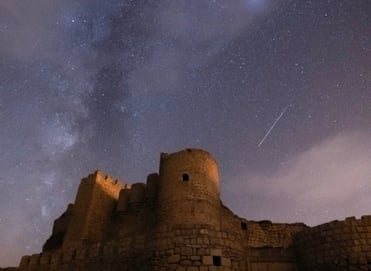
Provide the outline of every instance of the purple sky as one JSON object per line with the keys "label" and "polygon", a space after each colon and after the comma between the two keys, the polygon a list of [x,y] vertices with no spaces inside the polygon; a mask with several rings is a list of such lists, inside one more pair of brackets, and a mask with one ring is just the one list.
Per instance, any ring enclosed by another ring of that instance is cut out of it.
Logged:
{"label": "purple sky", "polygon": [[1,0],[0,8],[0,266],[18,265],[21,255],[37,253],[50,234],[53,222],[74,198],[80,179],[98,168],[128,183],[144,181],[147,174],[158,170],[160,152],[171,152],[190,147],[202,148],[210,152],[219,162],[222,201],[236,213],[248,219],[268,219],[279,222],[303,222],[313,225],[354,215],[371,214],[371,16],[371,2],[366,0],[355,1],[255,0],[163,0],[113,1],[64,0]]}

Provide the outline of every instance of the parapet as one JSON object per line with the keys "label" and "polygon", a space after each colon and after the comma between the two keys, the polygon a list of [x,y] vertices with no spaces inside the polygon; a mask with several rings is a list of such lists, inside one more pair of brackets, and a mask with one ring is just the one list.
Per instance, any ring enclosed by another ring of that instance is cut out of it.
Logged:
{"label": "parapet", "polygon": [[297,234],[294,242],[298,255],[299,263],[302,271],[313,270],[343,270],[342,268],[352,267],[352,270],[366,270],[371,264],[371,216],[363,216],[360,220],[354,217],[350,217],[342,221],[335,220],[315,227],[309,228]]}
{"label": "parapet", "polygon": [[133,204],[143,203],[145,198],[145,193],[146,185],[143,183],[136,183],[131,186],[131,188],[130,203]]}
{"label": "parapet", "polygon": [[130,210],[137,209],[144,205],[145,203],[151,205],[153,204],[157,197],[159,182],[159,177],[157,173],[153,173],[148,175],[146,184],[142,183],[135,183],[131,185],[125,185],[123,189],[121,189],[117,205],[116,211],[121,212],[126,212]]}
{"label": "parapet", "polygon": [[81,181],[81,183],[87,182],[85,183],[98,183],[103,186],[102,187],[110,189],[115,189],[113,190],[121,189],[123,185],[122,184],[118,179],[116,179],[109,175],[104,174],[103,171],[99,170],[96,170],[94,173],[90,174],[85,178],[84,177]]}
{"label": "parapet", "polygon": [[194,159],[200,159],[200,158],[205,161],[208,160],[212,160],[212,162],[217,166],[217,162],[210,153],[204,150],[195,148],[188,148],[171,154],[163,152],[160,155],[160,169],[162,163],[175,158],[176,157],[180,157],[184,159],[186,159],[186,157],[191,157]]}
{"label": "parapet", "polygon": [[111,219],[112,213],[116,207],[120,191],[123,187],[122,183],[108,175],[103,174],[103,171],[98,170],[82,179],[78,189],[74,205],[72,217],[65,235],[63,245],[64,249],[75,245],[76,242],[95,242],[104,240],[106,231]]}

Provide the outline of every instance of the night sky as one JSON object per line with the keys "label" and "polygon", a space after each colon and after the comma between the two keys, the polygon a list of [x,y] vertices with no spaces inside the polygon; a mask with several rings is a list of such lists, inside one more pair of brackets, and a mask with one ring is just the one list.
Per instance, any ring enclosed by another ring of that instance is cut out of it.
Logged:
{"label": "night sky", "polygon": [[210,152],[219,163],[222,201],[235,212],[248,219],[268,219],[278,222],[303,222],[314,225],[332,220],[371,213],[371,0],[330,0],[326,1],[286,0],[94,0],[0,0],[0,265],[18,265],[21,255],[36,253],[51,233],[52,223],[74,199],[80,179],[98,168],[128,183],[144,182],[147,174],[158,171],[160,152],[172,152],[191,147],[201,148]]}

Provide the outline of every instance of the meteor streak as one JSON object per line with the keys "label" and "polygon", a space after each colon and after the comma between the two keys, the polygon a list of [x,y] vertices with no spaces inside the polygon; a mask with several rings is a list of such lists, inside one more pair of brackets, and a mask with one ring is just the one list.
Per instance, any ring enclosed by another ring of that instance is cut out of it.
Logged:
{"label": "meteor streak", "polygon": [[259,147],[261,146],[269,135],[271,133],[275,126],[285,113],[287,110],[289,106],[286,106],[274,122],[269,129],[265,135],[259,143],[258,146]]}

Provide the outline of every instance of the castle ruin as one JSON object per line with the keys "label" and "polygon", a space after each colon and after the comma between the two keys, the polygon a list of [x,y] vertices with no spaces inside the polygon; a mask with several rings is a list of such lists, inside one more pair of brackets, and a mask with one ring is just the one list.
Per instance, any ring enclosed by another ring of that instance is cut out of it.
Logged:
{"label": "castle ruin", "polygon": [[335,221],[314,227],[309,227],[302,223],[286,224],[267,221],[251,221],[237,216],[220,201],[218,167],[216,162],[210,154],[200,149],[187,149],[173,154],[161,153],[159,173],[149,174],[146,183],[126,185],[98,171],[81,180],[74,204],[69,204],[66,211],[54,222],[52,234],[43,247],[43,253],[22,257],[18,270],[25,271],[147,271],[284,271],[371,270],[371,216],[364,216],[360,219],[348,218],[344,221]]}

